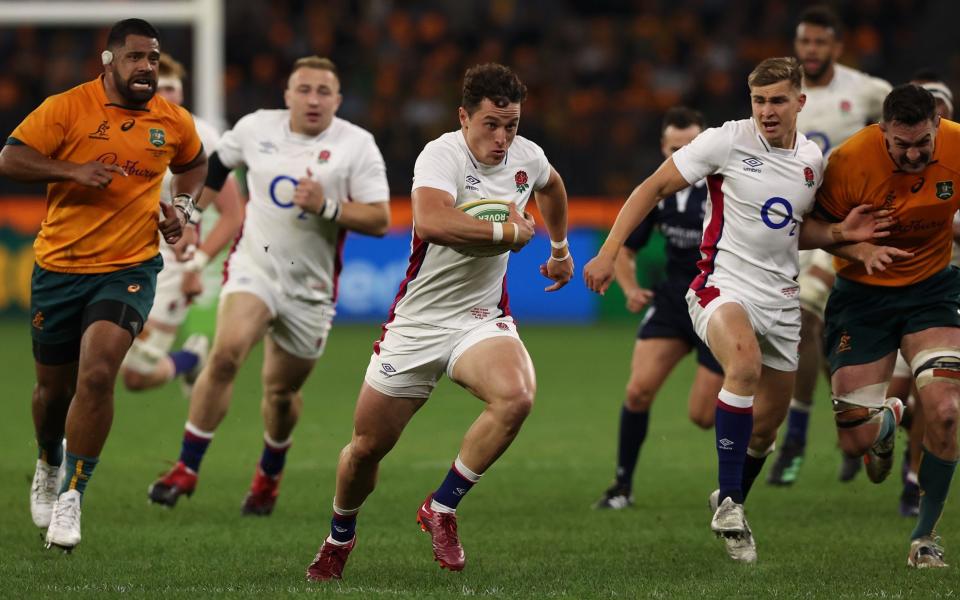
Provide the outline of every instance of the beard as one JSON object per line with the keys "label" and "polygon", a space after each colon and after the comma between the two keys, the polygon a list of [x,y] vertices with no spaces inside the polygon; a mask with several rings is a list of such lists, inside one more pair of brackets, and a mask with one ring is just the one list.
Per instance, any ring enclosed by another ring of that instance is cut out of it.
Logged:
{"label": "beard", "polygon": [[825,60],[827,61],[822,62],[819,68],[814,71],[808,71],[804,67],[804,75],[806,79],[811,80],[817,80],[821,78],[827,71],[831,66],[832,62],[829,60]]}
{"label": "beard", "polygon": [[[155,95],[157,87],[157,77],[150,75],[132,76],[124,80],[116,73],[114,73],[114,79],[117,92],[128,103],[132,105],[144,104],[150,100]],[[143,90],[132,88],[133,81],[143,81],[149,83],[149,89]]]}
{"label": "beard", "polygon": [[925,153],[920,155],[916,161],[910,161],[904,156],[899,160],[901,170],[914,173],[922,171],[930,162],[930,155]]}

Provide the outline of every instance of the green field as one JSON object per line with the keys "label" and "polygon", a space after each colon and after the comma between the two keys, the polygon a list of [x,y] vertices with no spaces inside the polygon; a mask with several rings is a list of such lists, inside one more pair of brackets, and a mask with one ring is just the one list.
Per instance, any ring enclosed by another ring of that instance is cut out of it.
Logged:
{"label": "green field", "polygon": [[207,453],[197,493],[171,510],[147,505],[146,486],[177,458],[187,404],[176,385],[139,396],[120,390],[113,430],[84,502],[82,544],[70,555],[45,550],[29,516],[28,495],[36,454],[29,408],[33,379],[27,325],[0,321],[2,374],[5,408],[0,431],[4,456],[0,494],[0,573],[3,597],[205,597],[242,596],[274,597],[304,593],[362,598],[520,597],[525,598],[928,598],[960,596],[960,507],[955,491],[940,526],[951,570],[915,572],[904,566],[911,523],[897,515],[899,476],[875,487],[862,476],[847,486],[835,482],[838,458],[824,389],[814,416],[808,459],[798,485],[785,491],[758,482],[746,506],[761,557],[755,566],[733,565],[709,530],[707,495],[715,486],[713,432],[701,432],[686,421],[686,395],[694,364],[685,361],[658,398],[635,484],[636,507],[621,512],[595,512],[589,507],[612,479],[617,420],[632,342],[632,326],[583,328],[527,326],[520,329],[539,371],[537,405],[515,444],[460,505],[459,522],[468,563],[464,573],[442,572],[432,560],[429,539],[414,522],[418,503],[439,483],[456,454],[462,433],[482,407],[479,401],[444,381],[383,464],[379,486],[360,514],[357,545],[340,583],[318,585],[305,583],[304,571],[328,530],[336,456],[350,435],[352,409],[377,326],[335,327],[327,353],[307,386],[304,416],[295,436],[277,509],[270,518],[241,517],[239,508],[261,450],[259,351],[241,373],[232,409]]}

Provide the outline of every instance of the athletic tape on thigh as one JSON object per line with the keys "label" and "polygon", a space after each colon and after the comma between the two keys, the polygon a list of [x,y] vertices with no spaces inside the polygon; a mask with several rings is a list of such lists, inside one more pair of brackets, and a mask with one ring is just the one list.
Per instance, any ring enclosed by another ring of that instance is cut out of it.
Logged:
{"label": "athletic tape on thigh", "polygon": [[130,349],[124,359],[123,366],[135,372],[146,375],[152,373],[158,363],[169,351],[173,343],[176,334],[152,329],[147,332],[146,336],[137,337],[133,342]]}
{"label": "athletic tape on thigh", "polygon": [[911,362],[911,368],[916,381],[917,388],[919,389],[930,383],[937,382],[948,382],[960,385],[960,350],[952,348],[935,348],[918,352]]}
{"label": "athletic tape on thigh", "polygon": [[836,395],[833,399],[833,408],[837,426],[843,428],[857,427],[870,421],[882,412],[887,385],[886,383],[878,383],[865,386],[844,394]]}

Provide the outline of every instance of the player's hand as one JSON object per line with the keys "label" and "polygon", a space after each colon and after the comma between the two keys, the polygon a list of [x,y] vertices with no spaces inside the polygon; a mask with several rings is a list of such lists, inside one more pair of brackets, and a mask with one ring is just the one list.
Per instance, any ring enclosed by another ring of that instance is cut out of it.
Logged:
{"label": "player's hand", "polygon": [[203,286],[201,273],[196,271],[188,271],[183,274],[181,285],[181,291],[189,305],[203,292]]}
{"label": "player's hand", "polygon": [[540,273],[555,282],[551,285],[543,289],[548,292],[556,291],[563,287],[572,279],[574,272],[574,263],[573,258],[569,251],[568,245],[561,249],[551,249],[551,255],[546,262],[540,265]]}
{"label": "player's hand", "polygon": [[873,206],[868,204],[861,204],[854,208],[839,225],[840,239],[835,239],[839,236],[834,235],[835,242],[854,242],[869,241],[873,239],[885,237],[890,235],[889,228],[896,222],[889,216],[893,211],[888,209],[875,210]]}
{"label": "player's hand", "polygon": [[612,281],[614,276],[614,260],[605,256],[598,254],[586,264],[583,270],[583,274],[586,286],[591,290],[599,294],[603,295]]}
{"label": "player's hand", "polygon": [[858,258],[863,264],[869,276],[876,272],[883,272],[889,264],[897,260],[913,257],[913,253],[896,248],[885,246],[878,246],[871,244],[862,244],[863,249]]}
{"label": "player's hand", "polygon": [[166,242],[172,245],[176,244],[182,236],[184,227],[182,220],[182,213],[171,205],[161,201],[160,206],[164,218],[159,222],[158,227]]}
{"label": "player's hand", "polygon": [[172,249],[178,262],[185,262],[191,259],[196,249],[196,245],[199,238],[199,234],[196,226],[188,225],[183,230],[182,236],[176,243],[172,245]]}
{"label": "player's hand", "polygon": [[296,186],[292,200],[295,205],[308,212],[315,214],[321,213],[325,206],[325,198],[323,185],[313,179],[311,170],[308,167],[306,176],[299,179]]}
{"label": "player's hand", "polygon": [[640,288],[636,288],[625,293],[626,299],[626,306],[629,311],[633,313],[638,313],[654,298],[654,292],[648,289]]}
{"label": "player's hand", "polygon": [[527,213],[520,213],[517,209],[515,204],[510,203],[508,207],[509,213],[507,221],[504,223],[503,242],[511,245],[511,250],[515,252],[521,249],[531,240],[535,233],[535,222],[532,216]]}
{"label": "player's hand", "polygon": [[118,175],[126,178],[127,174],[123,169],[116,165],[105,164],[97,161],[91,161],[83,164],[76,164],[72,170],[71,174],[71,178],[74,182],[85,186],[105,189],[112,181],[114,176]]}

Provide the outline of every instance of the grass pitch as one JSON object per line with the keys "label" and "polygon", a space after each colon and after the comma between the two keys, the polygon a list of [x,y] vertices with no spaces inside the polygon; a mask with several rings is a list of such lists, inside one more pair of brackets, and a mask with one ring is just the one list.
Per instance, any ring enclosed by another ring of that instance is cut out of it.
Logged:
{"label": "grass pitch", "polygon": [[799,482],[791,489],[777,489],[758,481],[746,507],[761,557],[755,566],[733,565],[709,530],[707,495],[716,486],[713,432],[701,432],[686,420],[686,396],[695,363],[684,361],[658,397],[635,480],[636,507],[620,512],[596,512],[589,507],[612,479],[619,408],[633,342],[632,326],[583,328],[523,326],[521,332],[537,367],[539,387],[536,407],[516,442],[460,506],[460,531],[468,561],[464,573],[442,572],[432,560],[429,539],[415,524],[417,504],[441,481],[481,403],[445,380],[382,465],[379,487],[359,515],[358,541],[341,582],[319,585],[305,583],[304,572],[328,529],[337,452],[349,439],[353,406],[377,330],[375,326],[335,326],[327,352],[306,387],[304,416],[295,434],[276,512],[269,518],[241,517],[239,509],[261,450],[259,350],[241,372],[231,410],[207,453],[197,493],[171,510],[147,505],[146,486],[177,458],[187,404],[175,384],[143,395],[118,390],[113,430],[84,500],[82,543],[71,556],[45,550],[29,516],[28,495],[36,454],[29,405],[33,378],[27,324],[0,321],[5,409],[0,424],[0,446],[6,459],[0,468],[0,574],[3,597],[277,597],[307,593],[333,597],[378,598],[504,597],[509,598],[954,598],[960,596],[960,509],[955,489],[940,527],[951,569],[929,572],[910,571],[905,564],[911,521],[897,516],[898,476],[877,487],[861,476],[850,485],[835,482],[839,460],[824,387],[813,416],[810,446]]}

